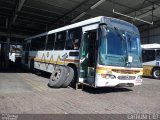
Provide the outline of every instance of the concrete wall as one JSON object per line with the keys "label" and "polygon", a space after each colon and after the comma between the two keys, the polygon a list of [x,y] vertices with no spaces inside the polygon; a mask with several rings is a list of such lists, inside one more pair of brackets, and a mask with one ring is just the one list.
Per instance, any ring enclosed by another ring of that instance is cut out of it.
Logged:
{"label": "concrete wall", "polygon": [[[153,27],[150,25],[146,25],[141,27],[140,28],[141,33],[140,31],[141,38],[141,42],[142,44],[155,43],[160,43],[160,27],[151,28]],[[156,25],[157,24],[153,25],[156,26]]]}

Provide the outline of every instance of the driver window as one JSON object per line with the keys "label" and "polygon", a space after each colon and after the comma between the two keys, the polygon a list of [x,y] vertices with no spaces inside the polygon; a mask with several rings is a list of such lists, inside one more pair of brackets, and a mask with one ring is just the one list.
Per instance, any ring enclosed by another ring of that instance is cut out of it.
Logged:
{"label": "driver window", "polygon": [[75,50],[79,49],[80,46],[81,34],[82,33],[81,28],[76,28],[74,29],[68,30],[68,33],[66,43],[66,50]]}

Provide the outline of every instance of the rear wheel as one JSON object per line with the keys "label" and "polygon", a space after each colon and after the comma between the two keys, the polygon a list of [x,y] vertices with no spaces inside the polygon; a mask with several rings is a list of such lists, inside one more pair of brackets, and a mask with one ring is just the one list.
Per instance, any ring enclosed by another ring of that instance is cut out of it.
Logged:
{"label": "rear wheel", "polygon": [[70,67],[66,67],[68,71],[68,74],[66,79],[62,85],[62,87],[66,87],[70,84],[74,77],[74,70]]}
{"label": "rear wheel", "polygon": [[48,85],[51,87],[56,88],[60,88],[65,81],[67,76],[67,72],[68,74],[66,67],[60,66],[56,68],[52,74],[49,81]]}
{"label": "rear wheel", "polygon": [[160,69],[158,68],[154,68],[152,74],[152,76],[156,79],[160,79]]}

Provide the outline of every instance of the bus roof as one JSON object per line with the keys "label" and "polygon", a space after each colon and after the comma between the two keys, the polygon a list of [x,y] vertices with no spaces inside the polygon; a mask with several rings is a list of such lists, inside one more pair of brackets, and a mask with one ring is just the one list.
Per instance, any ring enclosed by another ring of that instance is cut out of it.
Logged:
{"label": "bus roof", "polygon": [[49,31],[45,32],[46,33],[39,34],[25,39],[25,40],[34,38],[40,36],[46,35],[47,34],[51,34],[57,32],[64,31],[62,30],[70,29],[78,27],[83,26],[90,24],[101,22],[99,21],[101,20],[103,16],[98,16],[100,17],[97,17],[89,19],[76,23],[62,27]]}
{"label": "bus roof", "polygon": [[33,38],[39,37],[47,34],[50,34],[58,32],[65,30],[66,30],[78,27],[87,25],[91,24],[98,23],[104,18],[108,19],[122,22],[133,27],[134,25],[125,21],[119,19],[108,17],[102,16],[98,16],[100,17],[97,17],[89,19],[79,22],[69,25],[62,27],[49,31],[36,35],[25,39],[25,40],[29,40]]}
{"label": "bus roof", "polygon": [[160,49],[160,44],[156,43],[152,43],[154,44],[145,44],[141,45],[142,49]]}

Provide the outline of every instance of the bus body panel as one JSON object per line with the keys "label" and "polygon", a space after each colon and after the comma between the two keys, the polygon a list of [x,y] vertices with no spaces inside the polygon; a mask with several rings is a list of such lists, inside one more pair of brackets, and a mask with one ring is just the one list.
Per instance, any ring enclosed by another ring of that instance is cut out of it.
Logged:
{"label": "bus body panel", "polygon": [[[70,50],[58,51],[58,50],[56,51],[33,51],[29,52],[29,63],[27,64],[27,68],[28,68],[32,67],[30,65],[30,61],[33,60],[34,60],[34,68],[37,69],[48,72],[52,73],[54,70],[55,65],[68,65],[70,63],[75,64],[73,65],[78,66],[79,60],[79,56],[70,56],[71,51],[72,53],[76,53],[80,52],[76,50],[72,50],[68,51]],[[67,58],[65,59],[62,57],[66,56]],[[22,62],[24,63],[24,59]]]}
{"label": "bus body panel", "polygon": [[143,75],[146,76],[152,76],[152,70],[154,67],[155,66],[149,65],[143,65]]}

